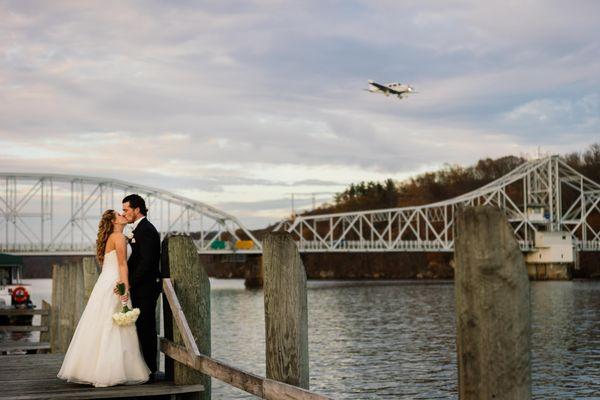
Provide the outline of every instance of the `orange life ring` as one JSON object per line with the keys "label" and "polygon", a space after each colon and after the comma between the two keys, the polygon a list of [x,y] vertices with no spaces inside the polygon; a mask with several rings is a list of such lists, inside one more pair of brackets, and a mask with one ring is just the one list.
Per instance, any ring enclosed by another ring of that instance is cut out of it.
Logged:
{"label": "orange life ring", "polygon": [[27,301],[29,297],[29,295],[26,289],[22,286],[19,286],[12,290],[12,298],[14,302],[18,304],[23,303]]}

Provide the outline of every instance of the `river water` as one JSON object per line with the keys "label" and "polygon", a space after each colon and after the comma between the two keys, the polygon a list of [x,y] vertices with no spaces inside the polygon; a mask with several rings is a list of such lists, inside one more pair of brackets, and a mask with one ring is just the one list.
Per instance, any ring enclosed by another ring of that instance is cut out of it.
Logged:
{"label": "river water", "polygon": [[[455,347],[454,288],[450,281],[408,281],[376,282],[308,281],[310,384],[311,390],[339,399],[457,399],[457,373]],[[600,399],[600,281],[572,281],[568,282],[532,282],[531,291],[533,323],[532,345],[533,373],[533,399]],[[263,291],[245,290],[242,280],[211,280],[212,342],[213,357],[261,376],[265,375],[265,345]],[[213,399],[249,399],[253,397],[213,379]],[[50,302],[51,280],[30,280],[33,303],[40,304],[42,297]]]}

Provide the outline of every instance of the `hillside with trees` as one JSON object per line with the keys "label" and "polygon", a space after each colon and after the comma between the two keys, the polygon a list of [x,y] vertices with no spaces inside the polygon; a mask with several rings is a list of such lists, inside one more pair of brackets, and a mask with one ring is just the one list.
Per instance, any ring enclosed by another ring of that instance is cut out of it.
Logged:
{"label": "hillside with trees", "polygon": [[[342,192],[335,196],[333,204],[326,204],[316,209],[302,214],[309,215],[366,210],[411,206],[427,204],[452,198],[476,189],[492,181],[501,177],[527,160],[517,156],[505,156],[497,159],[488,158],[479,160],[475,165],[467,167],[456,165],[446,165],[438,171],[424,173],[403,181],[397,182],[391,179],[380,182],[369,181],[352,184]],[[582,152],[569,153],[562,156],[568,165],[592,180],[600,183],[600,142],[591,146]]]}

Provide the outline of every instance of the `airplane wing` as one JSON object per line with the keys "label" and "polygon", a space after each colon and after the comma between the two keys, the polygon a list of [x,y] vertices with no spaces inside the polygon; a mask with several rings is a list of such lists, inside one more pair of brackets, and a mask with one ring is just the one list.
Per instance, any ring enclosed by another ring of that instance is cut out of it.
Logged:
{"label": "airplane wing", "polygon": [[398,95],[408,92],[404,90],[402,91],[400,91],[396,90],[384,85],[371,81],[370,80],[369,84],[376,87],[378,89],[382,91],[397,95]]}
{"label": "airplane wing", "polygon": [[392,90],[388,87],[384,85],[371,81],[368,83],[373,86],[374,86],[380,90],[385,91],[390,91]]}

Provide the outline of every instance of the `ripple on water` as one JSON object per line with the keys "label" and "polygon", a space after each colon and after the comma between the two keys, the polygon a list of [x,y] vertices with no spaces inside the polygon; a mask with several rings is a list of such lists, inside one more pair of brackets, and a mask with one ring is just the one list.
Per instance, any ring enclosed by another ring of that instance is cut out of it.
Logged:
{"label": "ripple on water", "polygon": [[[311,389],[338,399],[457,399],[457,376],[455,346],[454,288],[451,282],[311,282],[308,291]],[[600,398],[600,281],[574,281],[570,282],[533,282],[531,287],[532,311],[532,333],[533,399],[585,399]],[[241,280],[211,280],[212,332],[213,356],[231,364],[264,376],[265,369],[264,307],[262,291],[246,291]],[[213,379],[213,399],[249,399],[253,397]],[[29,280],[46,291],[48,280]]]}

